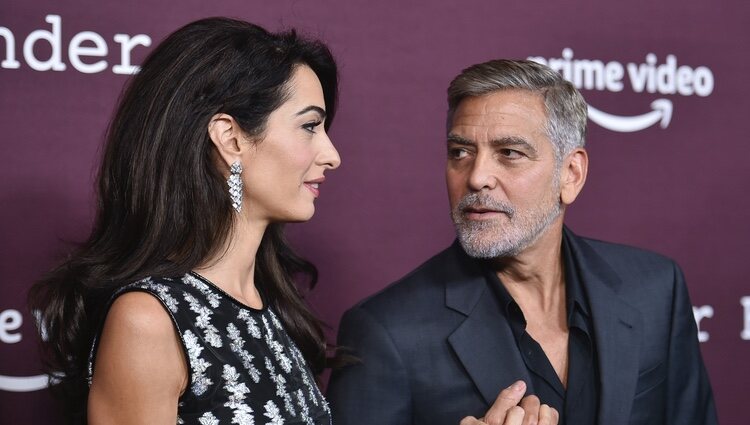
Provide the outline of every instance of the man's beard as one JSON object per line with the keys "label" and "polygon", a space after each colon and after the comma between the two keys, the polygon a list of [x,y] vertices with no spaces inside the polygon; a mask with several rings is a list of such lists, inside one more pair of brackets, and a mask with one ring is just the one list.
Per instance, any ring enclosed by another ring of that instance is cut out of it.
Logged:
{"label": "man's beard", "polygon": [[[472,257],[488,259],[515,256],[538,240],[541,236],[560,214],[562,210],[559,194],[559,180],[555,179],[548,197],[544,203],[526,211],[519,211],[511,204],[493,199],[490,195],[477,192],[466,195],[453,209],[451,214],[459,241],[467,254]],[[470,207],[482,207],[504,213],[507,217],[507,223],[501,223],[496,220],[476,221],[465,219],[464,210]]]}

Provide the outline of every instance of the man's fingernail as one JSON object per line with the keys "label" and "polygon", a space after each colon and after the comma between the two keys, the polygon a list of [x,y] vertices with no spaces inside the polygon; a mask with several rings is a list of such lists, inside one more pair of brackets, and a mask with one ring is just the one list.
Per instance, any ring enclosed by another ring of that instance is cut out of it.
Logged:
{"label": "man's fingernail", "polygon": [[523,381],[518,381],[513,384],[512,383],[511,389],[514,391],[519,391],[523,390],[525,385]]}

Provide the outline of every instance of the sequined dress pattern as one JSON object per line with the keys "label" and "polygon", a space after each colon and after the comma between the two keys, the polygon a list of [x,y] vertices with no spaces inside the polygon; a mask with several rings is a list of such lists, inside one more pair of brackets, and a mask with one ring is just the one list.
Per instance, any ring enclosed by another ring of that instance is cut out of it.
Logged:
{"label": "sequined dress pattern", "polygon": [[[301,424],[310,425],[331,425],[330,411],[303,356],[287,333],[273,309],[264,301],[264,308],[259,310],[244,305],[198,274],[190,273],[180,278],[147,278],[121,288],[112,298],[131,291],[144,291],[156,297],[170,315],[180,337],[189,366],[189,384],[178,404],[178,424],[216,425],[220,424],[263,425]],[[89,361],[89,379],[93,376],[96,342]]]}

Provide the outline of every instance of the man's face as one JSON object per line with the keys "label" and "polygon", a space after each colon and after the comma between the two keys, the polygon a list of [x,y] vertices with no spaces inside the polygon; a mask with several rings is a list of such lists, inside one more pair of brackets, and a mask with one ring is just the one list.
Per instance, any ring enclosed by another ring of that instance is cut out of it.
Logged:
{"label": "man's face", "polygon": [[552,144],[544,131],[546,116],[543,101],[540,95],[525,90],[502,90],[478,97],[465,98],[456,108],[448,136],[448,154],[446,177],[452,216],[460,242],[470,256],[480,258],[493,258],[515,256],[535,242],[561,213],[560,192],[560,175]]}

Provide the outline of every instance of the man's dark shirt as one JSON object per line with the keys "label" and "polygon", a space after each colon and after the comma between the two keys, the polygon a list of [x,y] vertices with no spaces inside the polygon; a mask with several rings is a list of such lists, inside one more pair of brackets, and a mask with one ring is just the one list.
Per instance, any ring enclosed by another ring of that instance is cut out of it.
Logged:
{"label": "man's dark shirt", "polygon": [[589,304],[565,240],[563,237],[562,252],[565,273],[566,295],[566,308],[569,331],[568,352],[568,387],[564,387],[542,348],[526,331],[526,320],[520,308],[502,284],[494,271],[487,269],[487,278],[502,307],[530,376],[527,393],[537,395],[542,403],[555,408],[560,414],[559,424],[579,425],[594,424],[596,420],[599,394],[598,381],[598,369]]}

